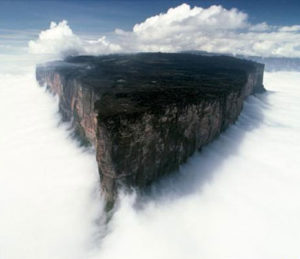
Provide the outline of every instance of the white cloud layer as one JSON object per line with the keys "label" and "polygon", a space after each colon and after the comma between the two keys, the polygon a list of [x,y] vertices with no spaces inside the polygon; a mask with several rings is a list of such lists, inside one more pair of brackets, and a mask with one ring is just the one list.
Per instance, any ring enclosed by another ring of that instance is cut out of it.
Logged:
{"label": "white cloud layer", "polygon": [[212,6],[208,8],[194,7],[193,8],[186,4],[183,4],[175,8],[171,8],[165,13],[154,16],[135,26],[130,34],[135,40],[137,49],[141,51],[172,51],[195,50],[200,50],[212,52],[220,52],[236,54],[267,56],[286,56],[291,57],[296,56],[300,56],[300,42],[299,25],[287,27],[280,27],[270,26],[265,22],[257,24],[251,24],[248,20],[248,15],[236,9],[227,10],[221,6]]}
{"label": "white cloud layer", "polygon": [[250,24],[247,14],[237,9],[226,9],[221,6],[214,5],[207,8],[193,7],[187,4],[183,4],[174,8],[170,8],[167,12],[150,17],[143,22],[135,25],[131,31],[124,31],[120,29],[116,29],[113,35],[114,40],[112,41],[103,36],[96,40],[85,41],[73,33],[65,20],[59,23],[52,22],[49,29],[41,32],[38,39],[29,43],[31,53],[56,54],[62,55],[75,53],[88,54],[104,54],[118,52],[152,51],[173,52],[188,50],[199,50],[211,52],[265,56],[273,56],[300,57],[300,25],[286,26],[273,26],[264,22],[257,24]]}
{"label": "white cloud layer", "polygon": [[[181,168],[179,173],[168,177],[154,188],[147,203],[143,200],[143,207],[137,206],[131,197],[122,196],[119,207],[107,225],[99,190],[99,177],[94,154],[78,149],[68,137],[65,124],[58,127],[59,118],[57,101],[36,85],[33,68],[23,72],[19,70],[27,67],[28,58],[23,63],[17,55],[7,62],[0,58],[0,112],[1,120],[0,135],[0,259],[7,259],[162,259],[226,259],[266,259],[299,258],[300,222],[299,187],[300,115],[300,73],[288,72],[266,73],[264,84],[270,92],[262,95],[252,96],[246,101],[240,119],[216,140],[193,157]],[[4,67],[11,70],[3,71]]]}
{"label": "white cloud layer", "polygon": [[105,36],[100,37],[98,40],[91,40],[87,41],[80,38],[80,37],[73,33],[72,29],[68,25],[67,21],[64,20],[58,23],[52,22],[51,21],[50,28],[41,32],[37,40],[29,42],[29,52],[33,54],[41,54],[52,57],[63,57],[68,55],[81,54],[104,54],[119,51],[122,49],[119,45],[111,43],[107,40]]}
{"label": "white cloud layer", "polygon": [[51,22],[49,29],[43,31],[39,34],[39,38],[35,41],[29,41],[29,49],[31,53],[36,54],[59,54],[74,53],[82,50],[82,43],[79,37],[74,34],[69,26],[65,20],[59,23]]}

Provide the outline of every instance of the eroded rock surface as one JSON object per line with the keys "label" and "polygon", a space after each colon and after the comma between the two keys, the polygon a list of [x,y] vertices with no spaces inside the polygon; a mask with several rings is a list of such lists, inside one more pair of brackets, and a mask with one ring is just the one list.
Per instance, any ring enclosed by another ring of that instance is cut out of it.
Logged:
{"label": "eroded rock surface", "polygon": [[40,85],[46,85],[49,90],[59,96],[59,107],[64,120],[71,121],[78,135],[85,141],[90,143],[95,147],[101,180],[102,189],[108,202],[113,201],[120,186],[143,188],[161,176],[177,169],[183,163],[197,150],[214,139],[225,129],[236,120],[242,109],[244,100],[247,96],[256,92],[265,91],[262,83],[264,66],[254,62],[223,56],[205,56],[186,54],[141,53],[132,55],[86,56],[71,57],[63,61],[44,64],[37,67],[36,76]]}

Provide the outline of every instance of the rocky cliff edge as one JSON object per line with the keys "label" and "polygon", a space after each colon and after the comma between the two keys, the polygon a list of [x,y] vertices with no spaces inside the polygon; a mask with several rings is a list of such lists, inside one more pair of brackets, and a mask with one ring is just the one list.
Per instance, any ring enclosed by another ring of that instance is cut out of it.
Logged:
{"label": "rocky cliff edge", "polygon": [[71,121],[76,133],[80,136],[81,140],[91,144],[95,147],[101,182],[102,190],[108,202],[113,202],[120,187],[132,187],[143,188],[151,183],[161,176],[175,170],[191,156],[195,151],[210,142],[238,118],[243,106],[244,99],[251,94],[264,91],[263,82],[264,65],[257,63],[225,56],[205,56],[189,54],[140,53],[128,55],[88,56],[70,57],[63,61],[53,62],[39,65],[36,70],[36,78],[41,86],[45,86],[53,93],[59,95],[59,109],[64,120]]}

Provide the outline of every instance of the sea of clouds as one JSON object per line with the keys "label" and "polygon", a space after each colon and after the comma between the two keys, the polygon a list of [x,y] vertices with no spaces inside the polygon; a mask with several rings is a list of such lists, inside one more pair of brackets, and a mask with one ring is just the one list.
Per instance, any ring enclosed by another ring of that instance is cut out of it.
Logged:
{"label": "sea of clouds", "polygon": [[0,255],[0,259],[22,258],[26,259],[81,258],[86,258],[86,252],[101,234],[95,224],[101,222],[102,201],[99,195],[99,178],[94,154],[90,151],[80,149],[77,143],[71,140],[67,125],[60,124],[57,100],[44,91],[46,90],[38,87],[34,77],[34,70],[28,68],[27,72],[14,70],[9,72],[0,73],[0,115],[1,119],[0,136]]}
{"label": "sea of clouds", "polygon": [[218,258],[246,259],[287,258],[299,258],[298,241],[300,237],[300,207],[297,201],[300,196],[299,184],[300,180],[299,170],[300,164],[298,159],[300,139],[300,107],[299,103],[300,93],[300,73],[286,72],[266,73],[265,83],[268,93],[250,97],[245,104],[244,110],[236,124],[232,126],[214,142],[198,153],[183,166],[178,174],[162,180],[153,190],[145,205],[139,210],[134,205],[134,199],[124,198],[110,225],[112,232],[103,239],[99,258],[140,258],[201,258],[205,259]]}
{"label": "sea of clouds", "polygon": [[[74,34],[66,22],[51,23],[51,28],[41,33],[38,39],[29,43],[30,54],[22,56],[1,55],[0,87],[0,258],[7,259],[103,259],[138,258],[173,259],[192,258],[213,259],[277,259],[299,257],[300,223],[300,206],[298,201],[300,194],[299,154],[300,150],[300,73],[279,71],[265,74],[264,83],[268,92],[247,98],[240,119],[215,141],[196,154],[176,173],[163,179],[151,188],[145,196],[122,195],[112,218],[107,225],[99,188],[99,179],[94,151],[81,148],[70,136],[69,124],[61,124],[57,104],[57,99],[38,86],[34,77],[34,64],[42,59],[60,57],[66,53],[92,53],[109,52],[112,43],[103,37],[97,42],[86,42]],[[205,9],[183,5],[151,18],[133,28],[132,32],[116,32],[125,37],[140,37],[137,46],[142,46],[146,39],[142,32],[154,30],[157,23],[168,23],[171,29],[187,25],[186,33],[193,33],[195,21],[201,23],[201,17],[213,17],[205,22],[215,30],[223,19],[233,19],[226,29],[239,36],[238,29],[244,29],[246,34],[255,31],[247,21],[247,15],[237,10],[227,10],[217,6]],[[264,24],[256,33],[287,34],[297,36],[297,28],[271,28],[277,32],[268,32],[268,25]],[[115,51],[121,51],[125,46],[114,45]],[[178,20],[169,20],[176,11]]]}
{"label": "sea of clouds", "polygon": [[192,157],[176,174],[163,179],[152,188],[147,196],[139,197],[122,195],[118,206],[109,224],[105,224],[106,219],[100,194],[97,167],[93,151],[82,149],[70,136],[67,124],[61,124],[57,106],[57,100],[37,85],[31,68],[26,72],[0,73],[0,114],[1,120],[0,137],[0,258],[8,259],[31,258],[56,259],[97,258],[163,258],[237,258],[295,258],[299,257],[298,241],[300,237],[300,207],[298,201],[300,194],[299,184],[300,120],[300,72],[275,72],[265,74],[265,85],[269,92],[248,98],[238,121],[214,142]]}

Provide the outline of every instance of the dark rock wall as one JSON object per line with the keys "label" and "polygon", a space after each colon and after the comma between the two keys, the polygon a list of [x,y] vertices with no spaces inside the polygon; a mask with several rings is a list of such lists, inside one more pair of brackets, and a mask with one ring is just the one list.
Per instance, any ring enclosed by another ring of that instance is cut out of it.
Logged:
{"label": "dark rock wall", "polygon": [[244,99],[250,94],[263,91],[263,66],[258,65],[254,71],[248,72],[246,83],[238,89],[210,98],[204,98],[195,103],[169,104],[157,109],[136,113],[118,113],[112,116],[101,116],[101,109],[95,107],[97,102],[102,98],[100,94],[96,94],[92,89],[83,86],[76,79],[68,78],[54,70],[37,69],[37,79],[40,85],[46,85],[51,92],[59,96],[59,108],[65,120],[71,121],[77,133],[95,147],[101,181],[102,189],[108,201],[113,201],[120,185],[139,187],[143,187],[149,184],[162,175],[175,170],[183,163],[197,150],[211,141],[238,118],[243,106]]}
{"label": "dark rock wall", "polygon": [[97,113],[94,109],[94,104],[99,98],[94,92],[84,87],[74,79],[68,79],[66,78],[58,72],[49,70],[37,69],[36,77],[40,85],[46,86],[49,91],[59,97],[59,110],[61,114],[64,121],[70,121],[75,130],[76,134],[78,134],[82,141],[90,143],[96,148]]}

